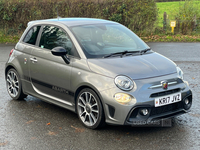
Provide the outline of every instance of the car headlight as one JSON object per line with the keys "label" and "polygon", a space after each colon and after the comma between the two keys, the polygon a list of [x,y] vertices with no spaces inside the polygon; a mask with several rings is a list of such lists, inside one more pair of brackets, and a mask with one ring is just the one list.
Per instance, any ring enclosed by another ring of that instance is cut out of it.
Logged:
{"label": "car headlight", "polygon": [[125,76],[117,76],[115,79],[115,83],[117,87],[123,90],[128,91],[133,89],[135,85],[134,81],[133,81],[129,78]]}
{"label": "car headlight", "polygon": [[177,68],[177,73],[179,78],[183,79],[183,72],[178,66]]}

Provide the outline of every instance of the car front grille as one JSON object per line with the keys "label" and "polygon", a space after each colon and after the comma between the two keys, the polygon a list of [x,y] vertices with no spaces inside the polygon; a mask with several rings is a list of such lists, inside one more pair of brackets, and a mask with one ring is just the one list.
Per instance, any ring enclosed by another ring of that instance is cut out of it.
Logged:
{"label": "car front grille", "polygon": [[179,92],[180,90],[180,88],[175,89],[166,91],[164,91],[160,92],[151,94],[150,97],[153,98],[167,95]]}
{"label": "car front grille", "polygon": [[164,106],[158,107],[152,107],[151,111],[150,116],[159,115],[164,113],[176,111],[177,110],[183,108],[183,104],[181,100],[180,102],[175,103]]}

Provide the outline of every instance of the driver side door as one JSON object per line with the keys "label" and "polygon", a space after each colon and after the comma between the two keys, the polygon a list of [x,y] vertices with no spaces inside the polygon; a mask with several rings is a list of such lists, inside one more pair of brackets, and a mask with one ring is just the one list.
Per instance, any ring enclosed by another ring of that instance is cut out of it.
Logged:
{"label": "driver side door", "polygon": [[55,100],[72,106],[73,102],[73,95],[74,95],[73,91],[70,91],[70,80],[71,76],[72,62],[68,64],[66,64],[62,57],[58,56],[54,56],[51,52],[51,48],[52,49],[56,47],[63,47],[67,50],[69,54],[73,47],[74,48],[72,43],[69,37],[65,31],[63,29],[56,26],[48,25],[46,25],[42,27],[42,32],[40,33],[41,37],[37,47],[33,49],[30,58],[30,75],[32,86],[36,93],[38,94]]}

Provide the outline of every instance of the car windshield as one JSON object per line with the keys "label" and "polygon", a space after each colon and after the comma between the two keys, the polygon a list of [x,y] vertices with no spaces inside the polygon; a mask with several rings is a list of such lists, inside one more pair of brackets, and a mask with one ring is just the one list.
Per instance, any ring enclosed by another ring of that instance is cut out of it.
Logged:
{"label": "car windshield", "polygon": [[82,48],[87,58],[101,58],[108,55],[116,53],[125,52],[138,52],[149,48],[139,37],[127,28],[122,25],[118,24],[97,24],[93,25],[89,25],[77,26],[71,27],[71,30],[75,36]]}

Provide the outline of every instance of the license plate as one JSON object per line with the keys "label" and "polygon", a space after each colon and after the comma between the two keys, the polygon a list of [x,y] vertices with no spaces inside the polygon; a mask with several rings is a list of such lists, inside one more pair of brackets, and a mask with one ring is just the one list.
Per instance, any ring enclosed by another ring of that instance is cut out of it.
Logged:
{"label": "license plate", "polygon": [[157,98],[155,98],[155,107],[156,107],[162,106],[174,103],[181,101],[181,93],[175,93],[177,94],[173,94],[161,97]]}

